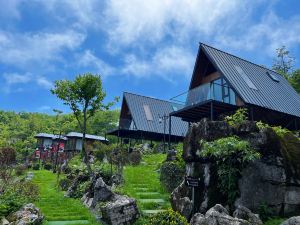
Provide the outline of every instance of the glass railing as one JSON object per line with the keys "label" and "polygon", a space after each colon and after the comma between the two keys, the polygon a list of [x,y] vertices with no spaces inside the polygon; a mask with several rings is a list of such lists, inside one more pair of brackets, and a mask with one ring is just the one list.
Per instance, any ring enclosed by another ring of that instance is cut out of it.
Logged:
{"label": "glass railing", "polygon": [[174,97],[171,100],[185,105],[185,107],[195,105],[208,100],[214,100],[234,105],[236,105],[236,96],[234,91],[227,85],[222,85],[212,82],[213,83],[209,83],[201,85],[184,93]]}

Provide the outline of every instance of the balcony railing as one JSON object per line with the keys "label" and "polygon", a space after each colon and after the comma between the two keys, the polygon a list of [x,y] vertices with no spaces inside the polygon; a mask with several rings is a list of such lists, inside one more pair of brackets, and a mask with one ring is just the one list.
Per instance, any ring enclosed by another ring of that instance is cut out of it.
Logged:
{"label": "balcony railing", "polygon": [[211,83],[207,83],[199,86],[175,97],[171,98],[172,101],[175,101],[185,105],[185,107],[191,106],[209,100],[214,100],[234,105],[236,105],[236,96],[234,91],[227,85],[223,85],[212,82]]}

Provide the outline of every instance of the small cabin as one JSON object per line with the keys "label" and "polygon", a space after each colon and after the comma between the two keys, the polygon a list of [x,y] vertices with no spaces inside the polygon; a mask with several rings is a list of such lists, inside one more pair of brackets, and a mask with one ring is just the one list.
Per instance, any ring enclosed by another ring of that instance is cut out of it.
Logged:
{"label": "small cabin", "polygon": [[67,138],[65,136],[61,135],[54,134],[42,133],[38,133],[38,134],[34,136],[37,140],[37,142],[36,147],[39,149],[52,149],[54,145],[55,146],[59,144],[61,145],[59,146],[65,146],[63,145],[67,142]]}
{"label": "small cabin", "polygon": [[[77,152],[82,150],[82,143],[83,133],[71,132],[66,135],[67,139],[66,147],[66,151],[73,151]],[[105,137],[88,134],[86,134],[85,138],[87,147],[88,146],[92,145],[96,142],[98,142],[106,144],[109,142]]]}

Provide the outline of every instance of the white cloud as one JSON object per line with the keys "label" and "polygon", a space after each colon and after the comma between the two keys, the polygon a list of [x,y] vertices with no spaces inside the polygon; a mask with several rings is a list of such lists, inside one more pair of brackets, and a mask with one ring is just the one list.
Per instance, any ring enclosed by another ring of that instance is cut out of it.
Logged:
{"label": "white cloud", "polygon": [[78,56],[78,63],[77,61],[78,66],[89,69],[90,70],[94,70],[94,72],[99,74],[104,77],[106,77],[110,75],[114,72],[114,68],[108,64],[98,57],[93,54],[90,50],[85,50],[82,54]]}
{"label": "white cloud", "polygon": [[192,71],[194,62],[194,57],[187,48],[186,49],[174,46],[170,46],[159,50],[152,56],[146,59],[141,59],[136,56],[132,54],[125,56],[125,63],[124,67],[121,72],[128,75],[132,75],[138,77],[145,77],[158,76],[163,78],[169,81],[174,82],[176,77],[180,77],[184,79],[189,77]]}
{"label": "white cloud", "polygon": [[62,53],[66,50],[74,50],[80,46],[85,39],[85,34],[71,30],[66,30],[65,32],[57,33],[49,32],[27,33],[13,33],[2,31],[0,29],[0,62],[13,65],[19,67],[25,68],[30,65],[39,66],[44,66],[48,64],[53,61],[63,60]]}
{"label": "white cloud", "polygon": [[53,87],[53,83],[43,76],[34,76],[33,74],[29,73],[22,74],[16,73],[4,73],[2,76],[5,82],[5,84],[1,90],[6,93],[17,92],[21,92],[25,89],[21,86],[23,85],[31,83],[36,85],[44,89],[49,89]]}
{"label": "white cloud", "polygon": [[20,19],[21,17],[19,10],[19,7],[22,2],[22,0],[11,0],[7,1],[3,0],[5,1],[0,1],[0,18],[5,18]]}

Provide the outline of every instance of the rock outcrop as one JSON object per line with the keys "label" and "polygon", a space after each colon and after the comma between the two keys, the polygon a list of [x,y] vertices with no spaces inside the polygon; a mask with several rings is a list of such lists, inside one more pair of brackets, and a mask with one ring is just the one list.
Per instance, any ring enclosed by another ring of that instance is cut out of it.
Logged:
{"label": "rock outcrop", "polygon": [[245,208],[240,208],[238,213],[236,214],[244,218],[234,217],[230,216],[228,210],[221,205],[217,204],[206,212],[206,214],[204,215],[200,213],[196,213],[192,218],[190,224],[193,225],[262,225],[262,223],[259,218],[255,215],[249,210]]}
{"label": "rock outcrop", "polygon": [[[255,122],[250,121],[246,121],[239,125],[234,127],[229,126],[225,121],[210,121],[203,119],[198,123],[192,124],[184,141],[183,150],[183,157],[186,162],[186,176],[200,178],[201,182],[200,186],[195,189],[195,193],[196,199],[195,203],[196,211],[204,214],[207,210],[216,204],[227,204],[226,198],[218,188],[219,178],[217,174],[218,165],[212,159],[202,157],[200,153],[202,149],[202,145],[203,141],[212,141],[221,138],[235,135],[241,139],[249,142],[252,148],[256,150],[261,154],[261,158],[251,163],[242,171],[242,175],[238,182],[239,196],[235,202],[235,206],[243,205],[255,213],[259,212],[259,208],[264,205],[271,209],[274,215],[281,216],[291,216],[300,215],[300,140],[289,131],[279,135],[271,128],[258,129]],[[180,212],[187,217],[188,213],[181,211],[182,206],[187,203],[184,197],[191,198],[186,193],[175,190],[172,196],[172,205],[174,209]]]}
{"label": "rock outcrop", "polygon": [[27,204],[21,208],[21,209],[14,213],[8,216],[7,219],[9,222],[9,224],[15,225],[13,224],[20,225],[38,225],[42,224],[44,217],[41,212],[34,204],[30,203],[31,204]]}
{"label": "rock outcrop", "polygon": [[296,216],[298,217],[292,217],[280,224],[283,225],[300,225],[300,216]]}
{"label": "rock outcrop", "polygon": [[131,224],[139,217],[139,213],[135,199],[125,196],[119,195],[113,192],[109,186],[105,184],[105,183],[101,177],[92,182],[92,186],[86,194],[81,199],[86,206],[92,210],[95,214],[99,216],[101,220],[108,224],[115,225],[120,225]]}

